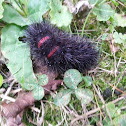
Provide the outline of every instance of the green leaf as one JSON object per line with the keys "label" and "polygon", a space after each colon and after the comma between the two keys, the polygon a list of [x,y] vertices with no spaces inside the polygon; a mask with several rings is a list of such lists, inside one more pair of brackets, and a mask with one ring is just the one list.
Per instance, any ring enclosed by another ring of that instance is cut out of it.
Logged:
{"label": "green leaf", "polygon": [[68,26],[71,22],[72,18],[72,14],[69,12],[67,7],[62,5],[62,2],[59,0],[52,0],[50,6],[51,9],[50,14],[52,24],[55,24],[59,27],[64,26]]}
{"label": "green leaf", "polygon": [[117,21],[117,25],[122,27],[126,27],[126,17],[120,14],[117,14],[116,12],[115,16]]}
{"label": "green leaf", "polygon": [[87,87],[91,85],[92,84],[92,80],[91,76],[87,76],[83,77],[83,78]]}
{"label": "green leaf", "polygon": [[118,23],[116,18],[115,15],[109,19],[111,23],[109,27],[110,28],[110,32],[113,32],[114,31],[116,26],[117,26]]}
{"label": "green leaf", "polygon": [[3,85],[1,85],[5,88],[6,88],[10,85],[7,83],[3,83]]}
{"label": "green leaf", "polygon": [[101,39],[104,40],[108,37],[108,33],[105,33],[103,34]]}
{"label": "green leaf", "polygon": [[68,104],[71,98],[71,94],[73,91],[69,89],[61,91],[56,95],[56,97],[54,99],[54,104],[58,106],[64,106]]}
{"label": "green leaf", "polygon": [[99,0],[89,0],[89,3],[93,5],[101,1]]}
{"label": "green leaf", "polygon": [[110,102],[107,104],[106,103],[107,110],[108,108],[109,113],[111,116],[113,118],[117,116],[121,113],[121,110],[119,108],[115,107],[114,103]]}
{"label": "green leaf", "polygon": [[64,82],[66,85],[68,87],[72,89],[76,89],[78,84],[82,81],[82,77],[79,71],[75,69],[69,69],[69,70],[65,72],[64,77]]}
{"label": "green leaf", "polygon": [[113,122],[113,126],[126,126],[126,114],[124,114],[119,116],[115,118],[114,118]]}
{"label": "green leaf", "polygon": [[0,75],[0,88],[2,86],[3,82],[3,78],[1,74]]}
{"label": "green leaf", "polygon": [[41,100],[44,96],[44,91],[43,87],[39,86],[41,85],[36,85],[36,86],[32,92],[33,94],[34,99],[37,100]]}
{"label": "green leaf", "polygon": [[42,15],[46,13],[50,8],[49,9],[49,4],[50,0],[29,0],[28,7],[28,17],[32,22],[35,21],[33,22],[38,22],[42,21]]}
{"label": "green leaf", "polygon": [[26,43],[23,43],[18,40],[19,36],[22,36],[23,34],[24,28],[21,28],[15,25],[8,25],[2,29],[1,41],[2,47],[2,52],[4,56],[8,59],[9,59],[9,63],[7,65],[10,70],[15,78],[16,78],[19,83],[23,85],[24,83],[29,84],[33,83],[37,83],[37,81],[32,69],[32,63],[30,57],[30,53],[29,48]]}
{"label": "green leaf", "polygon": [[[19,0],[19,2],[17,0],[7,0],[15,10],[17,10],[18,12],[21,12],[23,14],[23,10],[21,10],[21,8],[20,9],[21,5],[20,5],[21,2],[23,5],[22,0]],[[24,3],[23,8],[25,8],[25,6],[24,6],[25,4]],[[20,6],[20,7],[19,7]]]}
{"label": "green leaf", "polygon": [[120,5],[119,4],[119,3],[115,1],[117,0],[111,0],[114,4],[116,6]]}
{"label": "green leaf", "polygon": [[36,85],[36,83],[30,83],[32,82],[28,83],[23,83],[22,87],[25,88],[25,89],[30,91],[31,90],[35,89]]}
{"label": "green leaf", "polygon": [[83,104],[87,104],[93,100],[93,92],[92,91],[88,89],[83,89],[79,88],[75,90],[75,94],[78,99],[81,100],[82,105]]}
{"label": "green leaf", "polygon": [[45,74],[41,75],[36,76],[38,77],[38,83],[43,86],[44,84],[45,86],[48,82],[48,76]]}
{"label": "green leaf", "polygon": [[28,18],[26,18],[21,15],[13,8],[9,5],[5,4],[7,5],[4,5],[4,11],[3,16],[5,16],[1,19],[4,21],[8,23],[12,23],[16,24],[20,26],[23,26],[31,24],[33,22]]}
{"label": "green leaf", "polygon": [[[28,3],[32,0],[19,0],[19,3],[25,8],[23,9],[27,9]],[[16,0],[14,0],[14,1],[15,1]]]}
{"label": "green leaf", "polygon": [[41,12],[42,14],[41,15],[45,13],[49,10],[49,4],[50,0],[30,0],[28,4],[28,15],[35,14],[33,13]]}
{"label": "green leaf", "polygon": [[[126,126],[126,114],[121,114],[123,115],[120,115],[116,117],[112,120],[112,123],[111,123],[109,118],[107,116],[106,121],[104,120],[103,122],[104,126],[122,126]],[[110,124],[111,124],[112,125],[110,125]]]}
{"label": "green leaf", "polygon": [[2,4],[4,0],[0,0],[0,20],[3,16],[3,14],[4,10]]}
{"label": "green leaf", "polygon": [[124,45],[124,48],[126,48],[126,34],[123,35],[122,33],[115,32],[114,31],[113,36],[115,43],[122,44]]}
{"label": "green leaf", "polygon": [[[5,6],[4,4],[4,8],[5,10],[3,15],[5,16],[1,19],[4,21],[8,23],[12,23],[16,24],[20,26],[25,26],[33,23],[34,22],[41,22],[42,20],[42,15],[46,13],[49,9],[49,0],[48,1],[46,0],[30,0],[27,6],[27,8],[25,8],[25,12],[26,12],[25,16],[21,16],[23,15],[21,11],[21,13],[18,12],[20,12],[18,8],[18,10],[16,10],[17,8],[15,9],[11,6],[6,4]],[[25,4],[27,4],[26,2]]]}
{"label": "green leaf", "polygon": [[110,19],[110,16],[111,18],[114,14],[114,11],[110,6],[109,4],[105,3],[101,4],[100,4],[93,9],[93,13],[97,16],[97,20],[102,21],[106,21]]}

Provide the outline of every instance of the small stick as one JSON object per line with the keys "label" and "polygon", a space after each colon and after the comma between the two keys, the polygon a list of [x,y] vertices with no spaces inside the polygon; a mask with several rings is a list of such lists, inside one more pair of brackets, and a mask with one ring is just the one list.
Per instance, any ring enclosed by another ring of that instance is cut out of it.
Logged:
{"label": "small stick", "polygon": [[[93,114],[99,111],[100,109],[100,107],[99,107],[97,108],[96,108],[84,114],[77,117],[71,121],[71,126],[77,121],[82,119],[86,117],[84,116],[88,116]],[[125,99],[123,96],[111,102],[115,104],[116,103],[120,101]],[[101,107],[104,108],[106,106],[104,105]]]}

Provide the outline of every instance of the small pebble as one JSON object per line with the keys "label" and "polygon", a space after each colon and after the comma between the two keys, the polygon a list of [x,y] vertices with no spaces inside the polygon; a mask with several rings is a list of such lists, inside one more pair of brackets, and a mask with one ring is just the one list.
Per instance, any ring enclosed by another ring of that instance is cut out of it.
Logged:
{"label": "small pebble", "polygon": [[103,97],[105,100],[110,97],[112,96],[112,92],[110,88],[106,88],[103,93]]}
{"label": "small pebble", "polygon": [[[116,89],[115,88],[114,94],[117,96],[122,94],[122,92],[121,92]],[[126,90],[122,87],[119,87],[121,88],[117,88],[120,89],[122,91]]]}

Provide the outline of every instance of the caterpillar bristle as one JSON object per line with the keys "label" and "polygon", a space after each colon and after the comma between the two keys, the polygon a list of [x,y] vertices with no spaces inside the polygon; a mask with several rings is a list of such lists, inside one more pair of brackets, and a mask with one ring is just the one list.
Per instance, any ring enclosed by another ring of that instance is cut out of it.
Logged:
{"label": "caterpillar bristle", "polygon": [[70,34],[58,29],[58,28],[52,25],[47,22],[43,22],[39,23],[35,23],[29,26],[28,27],[26,30],[26,36],[25,41],[28,42],[31,50],[31,54],[35,60],[40,62],[43,64],[41,65],[46,65],[50,71],[54,71],[60,74],[64,73],[66,70],[71,69],[76,69],[83,73],[85,73],[90,70],[97,65],[98,58],[99,56],[99,52],[96,48],[94,43],[90,42],[89,43],[89,39],[83,38],[79,36],[71,35]]}

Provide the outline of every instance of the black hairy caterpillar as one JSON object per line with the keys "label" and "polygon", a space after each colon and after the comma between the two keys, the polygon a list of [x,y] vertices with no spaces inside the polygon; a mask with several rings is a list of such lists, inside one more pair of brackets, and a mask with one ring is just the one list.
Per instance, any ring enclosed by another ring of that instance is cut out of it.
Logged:
{"label": "black hairy caterpillar", "polygon": [[85,73],[93,67],[97,65],[98,57],[99,57],[99,53],[94,44],[90,42],[89,41],[88,39],[66,33],[56,27],[52,25],[47,22],[43,22],[39,23],[35,23],[31,25],[30,24],[26,30],[26,38],[23,39],[25,40],[23,41],[28,42],[29,45],[31,50],[31,54],[36,61],[41,62],[42,65],[47,67],[50,71],[52,71],[56,72],[60,74],[64,73],[66,70],[71,69],[76,69],[83,73]]}

